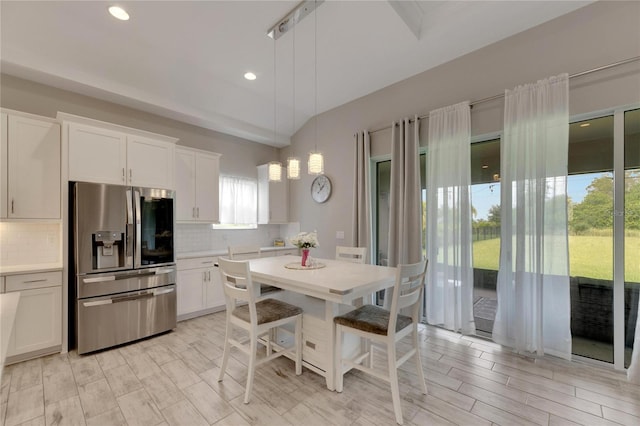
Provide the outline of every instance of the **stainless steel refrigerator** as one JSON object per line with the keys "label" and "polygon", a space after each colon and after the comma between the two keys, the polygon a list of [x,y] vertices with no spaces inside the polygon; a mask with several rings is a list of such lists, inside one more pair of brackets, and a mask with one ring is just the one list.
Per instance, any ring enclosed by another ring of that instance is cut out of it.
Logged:
{"label": "stainless steel refrigerator", "polygon": [[75,280],[70,287],[70,306],[75,308],[70,316],[70,331],[75,337],[78,353],[82,354],[132,341],[169,330],[176,327],[176,275],[174,241],[175,215],[175,200],[173,191],[79,182],[72,182],[70,186],[70,210],[73,268]]}

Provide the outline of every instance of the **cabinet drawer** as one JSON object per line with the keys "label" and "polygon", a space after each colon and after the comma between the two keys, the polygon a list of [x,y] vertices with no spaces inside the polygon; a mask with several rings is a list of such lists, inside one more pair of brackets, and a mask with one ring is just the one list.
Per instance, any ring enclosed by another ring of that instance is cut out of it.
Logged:
{"label": "cabinet drawer", "polygon": [[62,271],[54,271],[50,272],[25,274],[6,276],[6,291],[8,292],[50,287],[62,285]]}
{"label": "cabinet drawer", "polygon": [[303,340],[302,344],[303,348],[303,359],[321,369],[326,370],[326,364],[329,354],[327,338],[315,335],[315,334],[303,331]]}
{"label": "cabinet drawer", "polygon": [[177,265],[177,270],[184,270],[202,268],[208,268],[213,267],[215,262],[217,261],[217,257],[201,257],[203,258],[198,258],[184,259],[178,260]]}

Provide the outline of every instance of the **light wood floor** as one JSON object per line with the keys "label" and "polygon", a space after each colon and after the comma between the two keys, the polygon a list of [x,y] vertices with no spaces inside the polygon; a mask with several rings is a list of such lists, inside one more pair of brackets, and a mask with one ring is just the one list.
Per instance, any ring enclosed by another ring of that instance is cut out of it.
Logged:
{"label": "light wood floor", "polygon": [[[217,382],[224,326],[224,314],[218,313],[180,323],[174,332],[86,357],[71,353],[32,360],[7,367],[3,375],[0,417],[6,426],[83,424],[92,425],[283,425],[395,425],[389,385],[358,372],[346,374],[343,394],[326,390],[324,379],[306,369],[301,376],[295,376],[293,362],[282,358],[258,367],[251,404],[242,404],[246,371],[244,357],[238,351],[230,358],[228,374],[222,384]],[[535,360],[515,355],[490,342],[474,338],[464,337],[432,327],[423,327],[423,361],[429,394],[420,394],[411,360],[404,365],[400,376],[405,424],[422,425],[503,425],[640,424],[640,387],[627,383],[623,374],[579,363],[571,363],[549,357]]]}

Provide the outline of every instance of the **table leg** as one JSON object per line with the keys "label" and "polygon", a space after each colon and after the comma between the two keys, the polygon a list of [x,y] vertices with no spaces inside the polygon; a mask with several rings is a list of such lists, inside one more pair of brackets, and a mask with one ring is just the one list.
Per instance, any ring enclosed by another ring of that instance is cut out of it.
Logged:
{"label": "table leg", "polygon": [[326,372],[326,377],[327,388],[333,392],[335,389],[335,381],[337,372],[336,365],[337,361],[335,358],[335,344],[336,338],[335,327],[333,322],[333,318],[338,315],[339,312],[337,303],[328,301],[325,301],[325,316],[326,326],[328,327],[327,334],[329,340],[328,349],[329,354]]}

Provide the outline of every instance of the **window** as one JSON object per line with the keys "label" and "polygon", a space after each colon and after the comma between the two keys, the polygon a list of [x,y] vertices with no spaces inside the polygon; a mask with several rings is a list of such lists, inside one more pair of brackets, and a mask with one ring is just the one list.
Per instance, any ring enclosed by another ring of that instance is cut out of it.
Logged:
{"label": "window", "polygon": [[220,225],[213,225],[214,229],[253,229],[257,228],[257,181],[254,179],[221,175],[219,184],[220,194],[219,198],[220,202]]}

